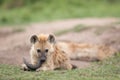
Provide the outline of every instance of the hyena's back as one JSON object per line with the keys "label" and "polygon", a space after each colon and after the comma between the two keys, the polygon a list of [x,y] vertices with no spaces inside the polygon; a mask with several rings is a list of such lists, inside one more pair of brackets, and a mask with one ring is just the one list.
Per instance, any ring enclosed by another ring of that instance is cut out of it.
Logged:
{"label": "hyena's back", "polygon": [[59,42],[58,44],[63,51],[72,59],[86,60],[89,61],[102,60],[107,58],[113,56],[116,51],[112,48],[108,46],[104,45],[96,45],[83,43],[79,43],[65,42]]}

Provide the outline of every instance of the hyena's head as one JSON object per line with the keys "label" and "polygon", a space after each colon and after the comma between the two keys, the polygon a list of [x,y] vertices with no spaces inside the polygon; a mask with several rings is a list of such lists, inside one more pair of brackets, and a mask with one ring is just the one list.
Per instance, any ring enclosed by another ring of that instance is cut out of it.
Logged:
{"label": "hyena's head", "polygon": [[39,36],[33,35],[30,40],[33,45],[34,50],[38,57],[40,57],[41,62],[45,62],[47,58],[54,50],[54,48],[53,48],[55,43],[55,39],[54,35],[50,34],[46,35],[47,34],[40,34]]}

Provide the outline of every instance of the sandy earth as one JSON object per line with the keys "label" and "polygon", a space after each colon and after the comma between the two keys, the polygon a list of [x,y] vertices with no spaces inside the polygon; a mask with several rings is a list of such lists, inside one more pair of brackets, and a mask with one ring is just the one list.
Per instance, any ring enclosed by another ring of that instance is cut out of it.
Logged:
{"label": "sandy earth", "polygon": [[[23,62],[22,61],[23,56],[30,60],[29,52],[30,48],[31,45],[29,40],[31,36],[31,35],[35,34],[44,33],[52,33],[66,29],[69,29],[81,24],[86,26],[89,27],[79,32],[69,32],[65,34],[58,36],[57,35],[57,40],[65,40],[77,42],[83,42],[95,44],[106,44],[112,46],[118,50],[120,51],[120,21],[119,19],[111,18],[98,19],[96,18],[88,18],[84,19],[76,19],[62,20],[49,22],[35,23],[25,25],[23,25],[27,27],[22,31],[18,31],[14,29],[6,27],[7,28],[0,28],[0,64],[8,64],[19,65]],[[82,68],[86,67],[90,65],[90,62],[80,61],[71,61],[71,63],[72,63],[79,66],[81,68]]]}

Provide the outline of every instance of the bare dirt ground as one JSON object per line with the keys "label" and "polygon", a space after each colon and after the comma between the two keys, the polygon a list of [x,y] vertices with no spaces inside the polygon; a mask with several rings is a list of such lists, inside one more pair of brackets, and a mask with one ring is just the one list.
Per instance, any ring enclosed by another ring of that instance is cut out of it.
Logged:
{"label": "bare dirt ground", "polygon": [[[55,33],[55,32],[67,29],[69,29],[81,24],[90,27],[78,32],[69,32],[65,34],[58,36],[57,35],[57,40],[65,40],[77,42],[82,42],[96,44],[106,44],[112,46],[118,50],[120,51],[120,21],[119,19],[111,18],[104,18],[99,19],[95,18],[89,19],[91,18],[88,18],[84,19],[75,19],[63,20],[48,22],[36,23],[25,25],[26,26],[24,30],[16,30],[12,28],[0,28],[0,64],[7,64],[18,65],[22,64],[22,60],[23,56],[24,56],[30,60],[29,50],[31,45],[29,40],[31,36],[31,35],[35,34],[44,33]],[[86,67],[90,65],[90,62],[80,61],[71,61],[71,63],[73,63],[77,65],[81,68],[82,68]]]}

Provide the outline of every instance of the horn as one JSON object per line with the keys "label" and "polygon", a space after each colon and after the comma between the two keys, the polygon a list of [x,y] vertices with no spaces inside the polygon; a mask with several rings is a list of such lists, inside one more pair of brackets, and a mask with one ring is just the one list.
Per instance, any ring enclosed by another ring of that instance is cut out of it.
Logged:
{"label": "horn", "polygon": [[34,70],[38,69],[41,65],[41,61],[39,60],[38,64],[34,65],[31,64],[27,62],[25,58],[23,56],[23,61],[25,65],[26,65],[28,69],[33,70]]}

